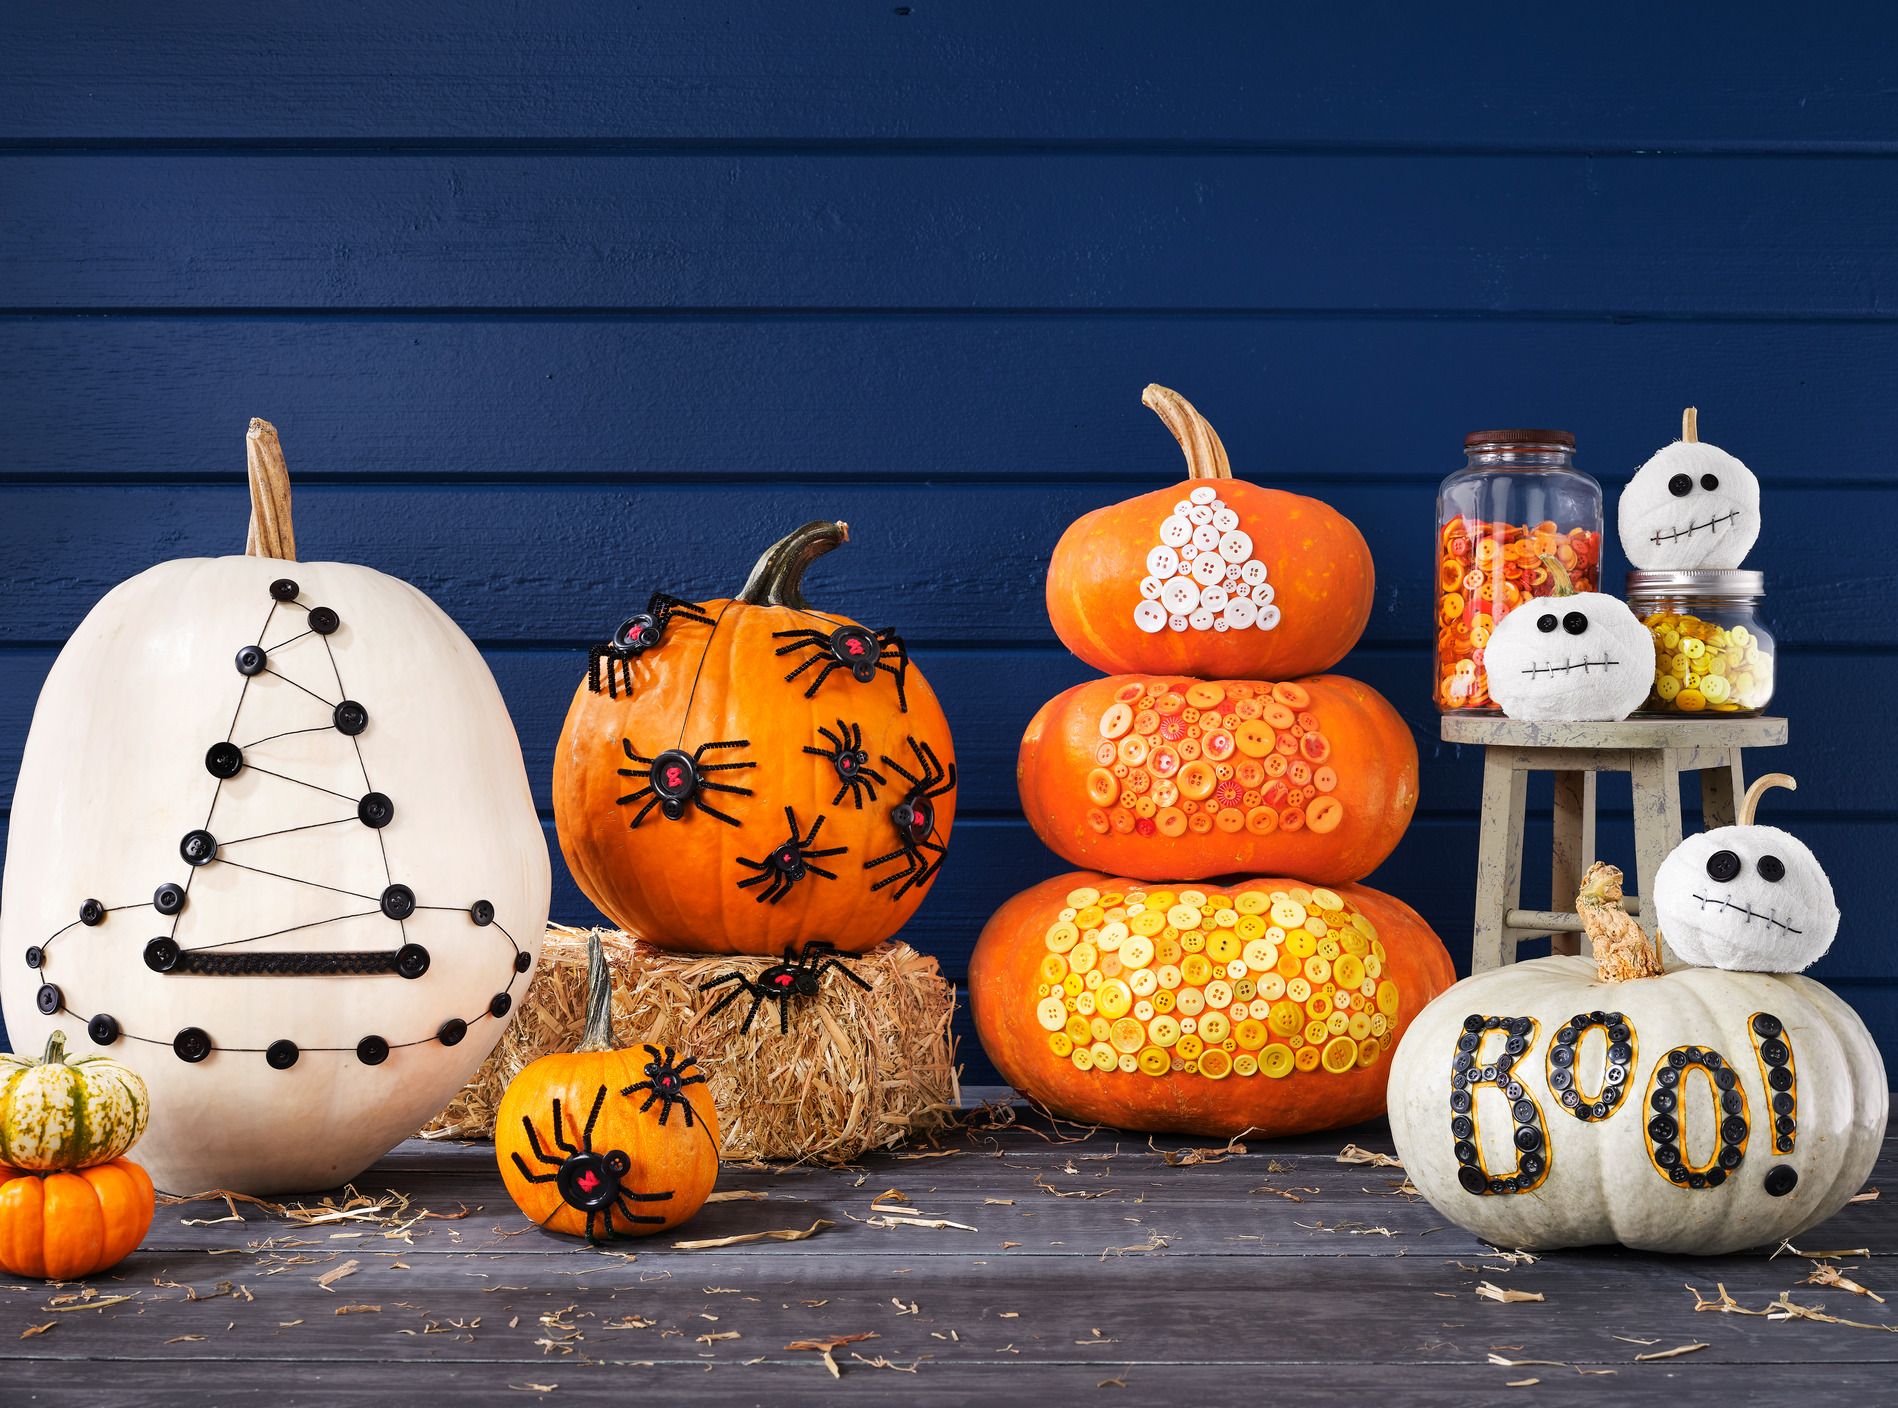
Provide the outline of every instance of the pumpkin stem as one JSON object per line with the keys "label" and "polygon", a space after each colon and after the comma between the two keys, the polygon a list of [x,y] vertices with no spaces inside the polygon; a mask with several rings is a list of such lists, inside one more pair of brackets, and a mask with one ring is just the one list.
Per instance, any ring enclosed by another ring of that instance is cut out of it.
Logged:
{"label": "pumpkin stem", "polygon": [[289,478],[276,427],[263,419],[251,419],[246,442],[251,512],[246,548],[246,555],[290,561],[296,560]]}
{"label": "pumpkin stem", "polygon": [[41,1064],[50,1065],[62,1064],[65,1060],[65,1050],[66,1036],[63,1030],[55,1029],[49,1036]]}
{"label": "pumpkin stem", "polygon": [[1757,806],[1765,792],[1777,788],[1793,791],[1797,789],[1796,779],[1792,775],[1781,773],[1770,773],[1755,780],[1747,789],[1738,813],[1738,825],[1753,825]]}
{"label": "pumpkin stem", "polygon": [[1697,408],[1692,406],[1683,409],[1682,422],[1682,441],[1686,443],[1699,443],[1697,424]]}
{"label": "pumpkin stem", "polygon": [[1185,454],[1189,479],[1231,479],[1232,473],[1225,447],[1210,423],[1179,393],[1158,384],[1149,384],[1143,392],[1142,402],[1159,416],[1177,440]]}
{"label": "pumpkin stem", "polygon": [[775,543],[762,554],[735,600],[751,606],[782,606],[797,610],[810,610],[801,592],[803,573],[815,559],[849,541],[849,530],[846,522],[817,520],[802,526]]}
{"label": "pumpkin stem", "polygon": [[576,1047],[576,1052],[609,1051],[615,1049],[612,1026],[611,995],[611,975],[604,953],[598,928],[589,934],[588,955],[588,991],[586,1021],[582,1042]]}
{"label": "pumpkin stem", "polygon": [[1591,945],[1601,981],[1615,982],[1661,975],[1664,970],[1658,949],[1637,921],[1623,910],[1623,873],[1616,867],[1597,861],[1585,872],[1577,898],[1577,912]]}
{"label": "pumpkin stem", "polygon": [[1539,559],[1550,574],[1555,584],[1549,595],[1553,597],[1567,597],[1575,595],[1571,575],[1556,557],[1548,554],[1539,554]]}

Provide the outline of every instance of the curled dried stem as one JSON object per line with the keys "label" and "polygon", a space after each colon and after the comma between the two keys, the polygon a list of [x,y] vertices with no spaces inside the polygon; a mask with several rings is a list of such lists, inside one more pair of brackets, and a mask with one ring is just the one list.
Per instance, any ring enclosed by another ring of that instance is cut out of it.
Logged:
{"label": "curled dried stem", "polygon": [[1577,912],[1591,945],[1601,980],[1615,982],[1661,975],[1664,971],[1658,948],[1638,923],[1623,907],[1623,873],[1616,867],[1597,861],[1585,872],[1577,898]]}

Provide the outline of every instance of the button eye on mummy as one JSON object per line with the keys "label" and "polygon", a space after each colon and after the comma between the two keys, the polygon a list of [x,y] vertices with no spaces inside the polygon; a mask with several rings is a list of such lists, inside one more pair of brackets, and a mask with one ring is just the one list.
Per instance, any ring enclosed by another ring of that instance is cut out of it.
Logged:
{"label": "button eye on mummy", "polygon": [[1582,613],[1575,610],[1564,615],[1562,622],[1563,629],[1569,634],[1579,636],[1587,631],[1589,623],[1587,617]]}
{"label": "button eye on mummy", "polygon": [[1769,854],[1760,858],[1756,867],[1760,876],[1771,883],[1779,883],[1786,875],[1786,867],[1779,857]]}
{"label": "button eye on mummy", "polygon": [[1677,473],[1671,477],[1668,484],[1669,492],[1675,497],[1679,498],[1687,496],[1693,490],[1693,482],[1692,477],[1684,473]]}
{"label": "button eye on mummy", "polygon": [[1729,850],[1721,850],[1711,854],[1706,863],[1706,872],[1711,879],[1721,883],[1730,882],[1738,876],[1742,868],[1742,864],[1737,854]]}
{"label": "button eye on mummy", "polygon": [[1702,475],[1700,482],[1702,488],[1708,491],[1716,490],[1719,486],[1719,480],[1716,475],[1709,473]]}
{"label": "button eye on mummy", "polygon": [[1559,622],[1557,617],[1552,613],[1546,613],[1537,620],[1537,629],[1544,634],[1552,633],[1558,628]]}

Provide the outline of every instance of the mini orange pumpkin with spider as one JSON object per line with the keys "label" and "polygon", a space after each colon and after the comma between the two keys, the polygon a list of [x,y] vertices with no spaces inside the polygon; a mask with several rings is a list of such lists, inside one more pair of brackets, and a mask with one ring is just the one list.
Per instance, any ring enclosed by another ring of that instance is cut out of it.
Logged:
{"label": "mini orange pumpkin with spider", "polygon": [[802,595],[801,578],[812,561],[849,540],[845,523],[817,521],[798,529],[768,549],[737,596],[698,603],[659,594],[592,652],[588,675],[575,692],[556,756],[553,801],[561,849],[581,890],[619,926],[671,950],[775,956],[817,934],[846,954],[865,952],[898,930],[916,910],[941,866],[954,816],[955,760],[948,724],[933,692],[896,634],[810,607]]}
{"label": "mini orange pumpkin with spider", "polygon": [[589,988],[585,1036],[574,1052],[544,1056],[525,1068],[506,1089],[496,1120],[495,1147],[504,1185],[523,1214],[544,1229],[596,1241],[653,1234],[683,1223],[703,1206],[716,1182],[720,1132],[715,1108],[695,1061],[668,1048],[615,1049],[612,1041],[610,976],[597,932],[589,943]]}

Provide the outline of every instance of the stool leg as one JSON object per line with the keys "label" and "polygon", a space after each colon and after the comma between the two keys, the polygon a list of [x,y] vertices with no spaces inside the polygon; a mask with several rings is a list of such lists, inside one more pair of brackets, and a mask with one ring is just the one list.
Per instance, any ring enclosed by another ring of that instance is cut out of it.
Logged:
{"label": "stool leg", "polygon": [[1516,768],[1514,750],[1490,746],[1485,756],[1471,972],[1476,973],[1499,967],[1514,958],[1514,942],[1507,937],[1505,915],[1520,904],[1520,883],[1527,776]]}
{"label": "stool leg", "polygon": [[1682,839],[1678,767],[1671,750],[1657,749],[1636,754],[1631,764],[1638,892],[1642,905],[1643,926],[1652,934],[1657,929],[1654,901],[1654,877],[1664,859]]}
{"label": "stool leg", "polygon": [[[1573,911],[1583,871],[1596,857],[1595,819],[1596,805],[1596,775],[1592,772],[1560,772],[1553,774],[1554,796],[1554,834],[1551,873],[1551,909],[1560,912]],[[1551,953],[1572,955],[1579,952],[1580,935],[1572,933],[1552,935]]]}
{"label": "stool leg", "polygon": [[1736,824],[1738,799],[1744,795],[1745,788],[1742,749],[1729,749],[1726,763],[1716,768],[1700,770],[1703,828],[1710,829]]}

